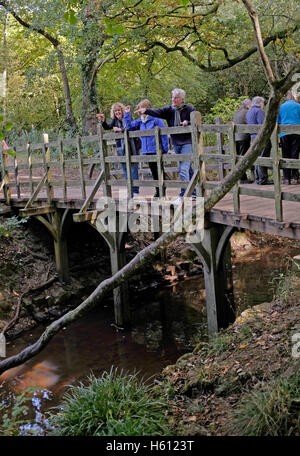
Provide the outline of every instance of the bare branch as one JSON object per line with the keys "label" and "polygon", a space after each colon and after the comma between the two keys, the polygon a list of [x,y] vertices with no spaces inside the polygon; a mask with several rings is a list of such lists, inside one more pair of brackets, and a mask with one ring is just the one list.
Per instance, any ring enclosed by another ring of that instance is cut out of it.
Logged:
{"label": "bare branch", "polygon": [[274,74],[267,55],[264,48],[264,44],[261,31],[260,25],[257,14],[253,6],[249,0],[242,0],[245,6],[252,21],[257,45],[262,62],[268,81],[271,86],[275,79]]}

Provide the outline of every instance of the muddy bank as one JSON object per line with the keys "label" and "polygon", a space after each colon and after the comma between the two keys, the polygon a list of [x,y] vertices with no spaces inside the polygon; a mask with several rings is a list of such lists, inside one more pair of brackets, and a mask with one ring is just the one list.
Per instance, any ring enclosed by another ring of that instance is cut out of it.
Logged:
{"label": "muddy bank", "polygon": [[263,303],[243,312],[230,327],[223,331],[208,343],[200,341],[191,353],[187,353],[178,359],[176,363],[165,368],[158,382],[160,388],[172,397],[171,414],[174,435],[199,436],[283,435],[300,435],[299,411],[299,387],[295,386],[299,381],[300,356],[299,349],[300,327],[300,274],[298,269],[294,274],[288,273],[286,279],[279,282],[278,297],[270,303]]}

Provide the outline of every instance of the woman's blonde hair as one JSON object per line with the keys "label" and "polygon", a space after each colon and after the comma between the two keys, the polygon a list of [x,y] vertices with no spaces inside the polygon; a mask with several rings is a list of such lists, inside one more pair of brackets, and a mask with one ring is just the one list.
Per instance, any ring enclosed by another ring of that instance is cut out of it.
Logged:
{"label": "woman's blonde hair", "polygon": [[115,117],[115,116],[114,112],[118,109],[120,109],[124,115],[125,110],[125,106],[121,103],[119,102],[115,102],[117,103],[114,103],[111,107],[110,115],[113,120]]}
{"label": "woman's blonde hair", "polygon": [[142,108],[151,108],[151,104],[149,100],[148,99],[145,99],[141,100],[138,104],[135,109],[138,110]]}

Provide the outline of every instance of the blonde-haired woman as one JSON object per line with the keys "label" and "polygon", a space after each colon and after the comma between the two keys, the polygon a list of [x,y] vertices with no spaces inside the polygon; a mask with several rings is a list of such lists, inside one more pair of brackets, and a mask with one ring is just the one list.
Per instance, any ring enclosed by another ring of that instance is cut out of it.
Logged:
{"label": "blonde-haired woman", "polygon": [[[110,115],[112,120],[108,123],[106,122],[104,113],[96,114],[96,115],[105,130],[111,130],[111,129],[115,132],[123,132],[125,127],[123,121],[124,114],[125,110],[125,106],[119,102],[115,102],[111,107]],[[138,138],[130,139],[130,145],[131,155],[138,155],[140,147],[140,141]],[[125,156],[125,150],[124,139],[116,139],[116,147],[118,156]],[[131,164],[131,178],[135,180],[139,180],[138,171],[138,163]],[[132,187],[133,193],[133,197],[139,195],[139,187],[134,186]],[[127,180],[127,171],[125,162],[122,162],[121,165],[124,172],[125,177]]]}

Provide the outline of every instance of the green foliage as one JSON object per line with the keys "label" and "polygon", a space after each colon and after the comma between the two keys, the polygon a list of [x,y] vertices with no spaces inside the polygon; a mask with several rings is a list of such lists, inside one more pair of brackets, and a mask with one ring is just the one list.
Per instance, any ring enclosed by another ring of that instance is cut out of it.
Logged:
{"label": "green foliage", "polygon": [[18,219],[18,217],[14,216],[4,222],[0,224],[0,238],[3,237],[11,237],[16,229],[28,221],[28,217],[22,218],[23,219]]}
{"label": "green foliage", "polygon": [[79,386],[71,386],[70,391],[64,395],[61,405],[61,411],[51,419],[55,435],[86,436],[117,436],[168,435],[167,419],[166,415],[167,405],[163,399],[155,396],[151,387],[138,379],[136,374],[118,374],[117,370],[112,368],[109,373],[105,371],[99,379],[92,375],[88,378],[89,383],[85,385],[81,382]]}
{"label": "green foliage", "polygon": [[234,113],[239,107],[241,104],[241,102],[247,97],[243,96],[238,98],[228,97],[223,98],[218,100],[216,104],[212,107],[210,111],[204,118],[204,123],[215,123],[216,118],[221,118],[224,124],[231,121]]}
{"label": "green foliage", "polygon": [[296,374],[286,379],[281,379],[273,382],[259,391],[255,391],[246,396],[234,413],[232,426],[234,433],[243,436],[295,436],[300,434],[300,416],[299,412],[300,400],[300,376]]}
{"label": "green foliage", "polygon": [[277,273],[273,275],[270,281],[270,284],[273,290],[273,300],[278,300],[282,303],[287,302],[289,298],[293,295],[294,291],[294,285],[295,281],[300,274],[300,265],[292,259],[290,259],[287,264],[287,270],[284,272]]}

